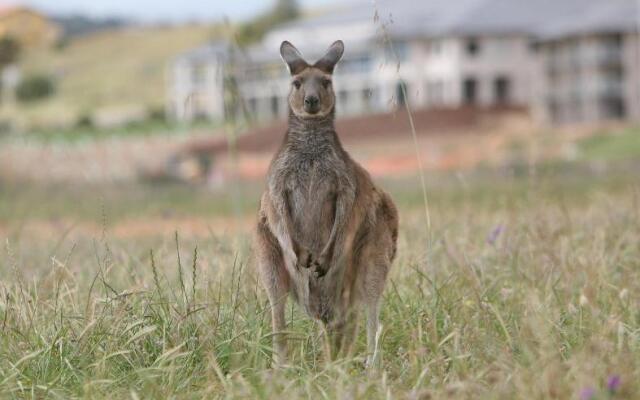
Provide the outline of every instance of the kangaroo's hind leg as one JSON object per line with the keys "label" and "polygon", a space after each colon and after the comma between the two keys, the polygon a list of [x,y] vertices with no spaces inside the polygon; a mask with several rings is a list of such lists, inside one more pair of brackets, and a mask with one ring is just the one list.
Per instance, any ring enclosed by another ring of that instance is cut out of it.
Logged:
{"label": "kangaroo's hind leg", "polygon": [[358,329],[358,317],[357,310],[353,309],[348,309],[345,314],[338,319],[330,322],[326,326],[331,354],[332,359],[352,356],[357,335]]}
{"label": "kangaroo's hind leg", "polygon": [[364,247],[360,261],[360,269],[363,271],[362,280],[360,284],[360,295],[361,303],[364,307],[366,318],[367,350],[367,355],[366,364],[368,368],[379,368],[381,359],[379,344],[381,333],[380,312],[382,297],[391,262],[380,249],[380,241],[373,240]]}
{"label": "kangaroo's hind leg", "polygon": [[[367,357],[366,364],[368,368],[378,369],[381,361],[380,348],[380,339],[382,327],[380,323],[380,305],[382,294],[384,287],[384,280],[386,276],[386,270],[377,277],[368,277],[365,283],[367,294],[367,298],[365,299],[367,343]],[[388,269],[384,267],[373,267],[377,269]]]}
{"label": "kangaroo's hind leg", "polygon": [[373,239],[368,241],[362,260],[366,265],[364,283],[364,301],[367,317],[367,347],[368,351],[367,366],[376,369],[380,367],[381,359],[380,340],[382,328],[380,322],[380,308],[382,296],[386,280],[396,253],[398,230],[398,218],[396,209],[388,196],[384,195],[377,213],[377,225],[374,230]]}
{"label": "kangaroo's hind leg", "polygon": [[257,231],[257,260],[262,283],[266,290],[271,308],[272,320],[274,360],[276,365],[281,365],[286,363],[287,355],[285,331],[286,324],[285,319],[285,309],[287,297],[289,289],[289,277],[285,267],[281,249],[276,238],[270,230],[267,224],[266,218],[260,218]]}

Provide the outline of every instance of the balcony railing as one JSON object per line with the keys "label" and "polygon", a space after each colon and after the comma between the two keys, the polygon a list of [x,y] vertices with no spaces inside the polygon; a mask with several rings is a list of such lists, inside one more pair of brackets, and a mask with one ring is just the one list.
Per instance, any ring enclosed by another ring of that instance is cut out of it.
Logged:
{"label": "balcony railing", "polygon": [[622,81],[616,81],[611,80],[609,81],[605,81],[601,82],[598,86],[598,94],[604,96],[622,96],[624,92],[624,86]]}
{"label": "balcony railing", "polygon": [[576,51],[557,52],[549,56],[546,66],[547,72],[551,75],[556,75],[565,73],[570,74],[576,73],[577,70],[583,68],[606,68],[622,66],[623,60],[623,50],[621,46],[607,46],[601,45],[595,48],[584,49],[580,52]]}

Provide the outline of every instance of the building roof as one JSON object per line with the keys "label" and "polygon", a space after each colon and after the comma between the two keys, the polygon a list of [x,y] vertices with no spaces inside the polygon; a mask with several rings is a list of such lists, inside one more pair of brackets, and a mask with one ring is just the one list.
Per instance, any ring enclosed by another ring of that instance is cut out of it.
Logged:
{"label": "building roof", "polygon": [[275,29],[287,29],[300,26],[307,27],[322,27],[328,25],[345,24],[369,18],[373,15],[370,1],[357,0],[350,2],[346,2],[340,6],[333,8],[326,12],[317,15],[288,22],[280,25]]}
{"label": "building roof", "polygon": [[[384,23],[386,32],[392,37],[423,36],[433,36],[457,34],[479,35],[513,33],[522,33],[534,36],[584,30],[620,28],[626,29],[638,25],[640,17],[637,0],[379,0],[373,6],[370,0],[355,2],[326,14],[282,25],[276,30],[289,30],[293,28],[312,28],[333,26],[368,20],[375,25],[374,14],[379,17],[378,23]],[[585,13],[589,18],[585,19]]]}
{"label": "building roof", "polygon": [[564,37],[588,34],[621,32],[634,31],[640,29],[640,2],[633,0],[607,0],[603,1],[591,0],[583,0],[588,4],[581,9],[578,17],[566,14],[555,18],[541,29],[538,33],[538,38],[543,41]]}
{"label": "building roof", "polygon": [[566,15],[577,16],[586,3],[599,0],[483,0],[467,12],[449,28],[449,33],[485,35],[511,33],[519,33],[534,36],[550,21]]}
{"label": "building roof", "polygon": [[220,40],[221,41],[214,41],[187,51],[177,56],[177,60],[184,61],[193,62],[193,63],[210,61],[212,59],[217,59],[226,60],[229,55],[230,46],[228,42]]}
{"label": "building roof", "polygon": [[[355,0],[324,14],[283,24],[269,32],[264,42],[249,49],[242,56],[254,62],[272,62],[278,59],[277,46],[281,40],[288,39],[297,44],[299,40],[309,62],[319,57],[328,44],[326,36],[348,34],[348,54],[352,56],[370,47],[370,43],[376,39],[382,29],[392,39],[402,39],[419,37],[468,36],[511,34],[523,34],[543,41],[565,36],[593,33],[635,30],[640,26],[640,12],[638,0],[379,0],[372,4],[370,0]],[[191,60],[208,59],[212,57],[228,57],[230,46],[225,42],[215,42],[181,55]]]}

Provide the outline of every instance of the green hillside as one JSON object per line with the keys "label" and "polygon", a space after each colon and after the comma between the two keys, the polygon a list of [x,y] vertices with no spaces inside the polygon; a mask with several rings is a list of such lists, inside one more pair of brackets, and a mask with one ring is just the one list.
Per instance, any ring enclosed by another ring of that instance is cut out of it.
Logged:
{"label": "green hillside", "polygon": [[21,129],[73,124],[82,115],[100,116],[104,119],[116,120],[122,116],[145,113],[150,109],[164,107],[166,85],[165,78],[167,64],[175,55],[214,38],[220,33],[215,27],[200,25],[189,25],[174,27],[138,27],[97,33],[72,40],[64,46],[56,48],[29,50],[22,54],[21,63],[23,77],[33,74],[46,74],[54,77],[56,84],[56,94],[48,99],[25,105],[4,101],[0,107],[0,117],[5,121],[9,120]]}

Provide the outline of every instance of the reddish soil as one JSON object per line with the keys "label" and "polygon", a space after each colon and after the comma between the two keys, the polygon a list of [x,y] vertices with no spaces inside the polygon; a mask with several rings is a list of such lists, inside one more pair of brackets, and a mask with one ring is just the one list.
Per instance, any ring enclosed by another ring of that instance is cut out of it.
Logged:
{"label": "reddish soil", "polygon": [[[417,137],[415,143],[412,138],[410,121],[405,110],[395,112],[337,119],[336,129],[347,150],[374,176],[400,176],[410,174],[420,169],[437,170],[464,169],[471,168],[481,162],[500,156],[500,149],[509,137],[522,130],[523,125],[530,131],[529,117],[524,110],[515,108],[501,108],[485,109],[466,107],[454,109],[433,109],[412,111],[412,117]],[[229,157],[227,140],[223,137],[191,140],[176,155],[181,164],[175,175],[190,180],[206,181],[212,184],[220,184],[236,178],[255,180],[263,179],[273,154],[282,141],[287,128],[284,120],[269,125],[256,128],[239,137],[236,143],[236,157]]]}
{"label": "reddish soil", "polygon": [[[452,109],[432,109],[412,111],[413,120],[417,134],[421,136],[467,131],[476,128],[481,125],[483,121],[494,119],[498,116],[505,114],[525,114],[525,110],[512,108],[483,109],[468,107]],[[341,118],[336,121],[336,129],[344,142],[378,139],[393,139],[397,136],[411,132],[410,122],[405,110],[399,110],[395,112],[354,117]],[[237,143],[237,150],[242,153],[273,152],[282,141],[286,128],[286,121],[279,121],[272,124],[254,129],[238,138]],[[200,139],[189,144],[182,150],[187,154],[217,154],[228,151],[228,144],[226,139]]]}

